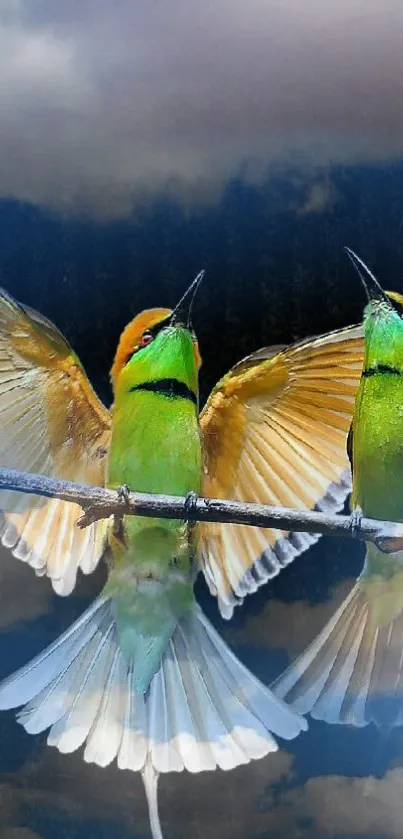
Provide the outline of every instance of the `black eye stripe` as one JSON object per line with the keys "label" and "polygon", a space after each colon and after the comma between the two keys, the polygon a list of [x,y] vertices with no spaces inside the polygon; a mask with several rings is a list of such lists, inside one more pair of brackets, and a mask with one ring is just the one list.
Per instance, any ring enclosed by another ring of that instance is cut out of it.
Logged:
{"label": "black eye stripe", "polygon": [[[171,325],[171,315],[168,315],[165,319],[159,322],[155,325],[151,327],[144,330],[141,337],[145,334],[150,333],[154,339],[162,330]],[[126,360],[125,365],[129,362],[134,355],[146,348],[149,344],[142,346],[140,342],[135,348],[132,353],[128,355]],[[196,341],[196,335],[192,332],[192,336],[194,341]]]}
{"label": "black eye stripe", "polygon": [[169,316],[163,320],[159,322],[154,326],[146,330],[146,332],[148,332],[153,335],[154,339],[158,333],[167,326],[168,326],[170,322],[171,316]]}
{"label": "black eye stripe", "polygon": [[[170,320],[170,316],[169,316],[163,320],[159,322],[154,326],[150,328],[145,329],[140,338],[140,342],[141,341],[142,336],[149,333],[154,339],[162,329],[169,325]],[[125,363],[126,366],[133,356],[142,350],[146,348],[149,344],[143,346],[139,343],[134,349],[127,357]]]}

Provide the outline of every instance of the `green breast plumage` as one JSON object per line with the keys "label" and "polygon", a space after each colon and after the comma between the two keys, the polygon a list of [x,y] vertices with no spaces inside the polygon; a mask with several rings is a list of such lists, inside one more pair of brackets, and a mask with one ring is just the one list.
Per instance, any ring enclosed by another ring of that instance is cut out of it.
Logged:
{"label": "green breast plumage", "polygon": [[[129,395],[127,402],[115,415],[109,469],[109,486],[126,484],[136,491],[161,493],[184,496],[191,491],[200,492],[202,475],[201,446],[197,407],[190,399],[166,396],[150,391],[137,390]],[[125,527],[130,541],[141,532],[159,529],[176,533],[179,539],[184,524],[175,520],[127,517]]]}
{"label": "green breast plumage", "polygon": [[382,373],[364,381],[360,402],[360,419],[354,429],[354,501],[360,505],[366,515],[381,518],[403,519],[403,375],[389,375]]}
{"label": "green breast plumage", "polygon": [[403,520],[403,325],[398,315],[379,305],[375,310],[370,310],[365,325],[366,346],[363,371],[356,402],[353,426],[353,462],[354,480],[353,503],[360,506],[366,515],[378,518]]}

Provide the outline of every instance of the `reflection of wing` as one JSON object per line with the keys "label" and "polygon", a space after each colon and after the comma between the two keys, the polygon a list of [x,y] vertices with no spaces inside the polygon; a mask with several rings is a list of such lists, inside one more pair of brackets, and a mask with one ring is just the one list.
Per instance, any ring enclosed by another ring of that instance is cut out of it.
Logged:
{"label": "reflection of wing", "polygon": [[[351,486],[346,444],[363,358],[363,329],[359,326],[344,329],[302,342],[281,351],[262,350],[236,365],[215,387],[201,415],[206,468],[204,491],[206,496],[305,509],[318,509],[333,512],[341,508]],[[316,534],[293,533],[235,525],[206,524],[201,526],[200,561],[211,592],[218,595],[222,615],[231,617],[233,606],[246,594],[254,591],[320,537]]]}
{"label": "reflection of wing", "polygon": [[[110,414],[100,402],[91,387],[79,361],[60,332],[48,321],[37,313],[16,303],[4,292],[0,290],[0,466],[77,481],[86,484],[102,485],[104,481],[105,458],[109,444]],[[0,526],[1,541],[17,557],[29,563],[40,574],[47,574],[52,580],[53,586],[58,593],[67,595],[74,587],[78,567],[89,574],[94,568],[103,552],[106,524],[104,520],[81,531],[75,523],[82,510],[78,506],[57,500],[3,491],[0,495],[0,507],[4,512]]]}

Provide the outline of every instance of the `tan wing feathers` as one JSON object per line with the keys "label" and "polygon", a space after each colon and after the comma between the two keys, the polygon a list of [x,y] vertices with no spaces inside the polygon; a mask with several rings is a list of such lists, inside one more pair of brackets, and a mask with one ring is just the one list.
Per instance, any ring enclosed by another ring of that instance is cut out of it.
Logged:
{"label": "tan wing feathers", "polygon": [[[214,390],[201,417],[206,466],[205,491],[207,495],[291,506],[339,509],[349,488],[349,469],[344,447],[362,360],[362,328],[354,328],[302,342],[290,348],[264,349],[238,363]],[[91,388],[80,363],[59,331],[41,315],[12,301],[7,294],[0,295],[0,464],[93,484],[103,484],[110,431],[110,417]],[[80,509],[68,504],[2,492],[0,505],[5,512],[1,532],[2,541],[40,573],[48,573],[58,593],[67,593],[73,588],[78,566],[88,573],[94,568],[103,549],[106,522],[80,532],[75,524]],[[259,586],[318,537],[237,526],[201,525],[201,563],[211,590],[219,596],[221,610],[228,616],[236,602]]]}
{"label": "tan wing feathers", "polygon": [[[46,318],[12,300],[8,294],[0,291],[0,466],[96,485],[104,483],[106,454],[109,446],[110,416],[95,394],[79,361],[62,335]],[[73,589],[79,566],[88,573],[94,569],[103,551],[106,523],[102,521],[81,532],[75,524],[82,510],[78,506],[55,500],[2,491],[0,495],[0,506],[3,511],[0,527],[1,542],[18,558],[30,564],[38,574],[46,573],[59,593],[67,594]]]}
{"label": "tan wing feathers", "polygon": [[[200,416],[205,454],[205,495],[282,506],[337,511],[342,505],[351,485],[346,443],[357,387],[362,367],[363,335],[361,326],[344,329],[299,343],[274,355],[269,349],[260,351],[237,365],[217,384]],[[206,525],[200,527],[201,539],[200,562],[211,590],[218,594],[221,612],[229,618],[235,604],[278,571],[317,539],[316,535],[290,533],[232,525]]]}

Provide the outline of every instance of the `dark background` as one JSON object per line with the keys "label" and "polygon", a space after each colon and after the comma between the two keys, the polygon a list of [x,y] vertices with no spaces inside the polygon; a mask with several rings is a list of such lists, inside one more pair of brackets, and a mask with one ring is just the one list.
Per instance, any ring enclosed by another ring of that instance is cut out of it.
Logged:
{"label": "dark background", "polygon": [[[195,306],[194,319],[203,360],[201,379],[202,397],[234,362],[261,346],[287,342],[361,320],[364,292],[342,248],[347,244],[366,260],[385,288],[402,291],[403,162],[386,165],[332,168],[326,174],[326,187],[333,197],[324,206],[309,208],[314,181],[300,177],[272,177],[258,189],[233,180],[217,205],[191,210],[171,201],[154,202],[122,222],[99,223],[67,218],[10,200],[0,202],[0,282],[12,295],[49,316],[71,341],[103,399],[110,403],[108,373],[121,329],[140,309],[156,305],[173,306],[195,274],[205,267],[205,283]],[[161,813],[167,839],[195,836],[210,839],[261,839],[271,837],[334,839],[357,836],[378,839],[400,837],[402,820],[402,731],[354,730],[311,722],[309,731],[278,754],[232,772],[163,778],[161,784]],[[118,839],[140,839],[148,835],[146,808],[139,779],[112,766],[105,770],[83,764],[81,755],[63,756],[45,747],[45,736],[30,737],[16,725],[10,713],[0,715],[0,839]],[[246,603],[229,625],[221,620],[202,580],[196,585],[200,602],[234,649],[259,677],[268,684],[323,625],[362,566],[361,547],[329,538],[324,539]],[[64,600],[53,596],[47,580],[36,580],[32,571],[3,553],[0,577],[0,676],[4,676],[61,633],[101,587],[104,570],[80,581],[76,595]]]}
{"label": "dark background", "polygon": [[202,386],[205,397],[217,378],[242,356],[261,346],[294,340],[358,321],[362,315],[363,290],[342,248],[347,244],[366,260],[384,286],[403,290],[401,271],[403,244],[403,162],[392,165],[341,167],[327,172],[325,184],[332,196],[324,208],[309,210],[308,200],[316,181],[289,172],[270,179],[259,189],[235,180],[229,183],[219,204],[191,210],[173,201],[154,202],[123,221],[101,224],[76,218],[68,220],[32,206],[12,201],[0,201],[0,282],[12,295],[46,313],[68,337],[92,377],[106,390],[107,375],[122,327],[140,310],[154,305],[173,306],[194,275],[203,267],[207,275],[193,315],[204,360]]}

